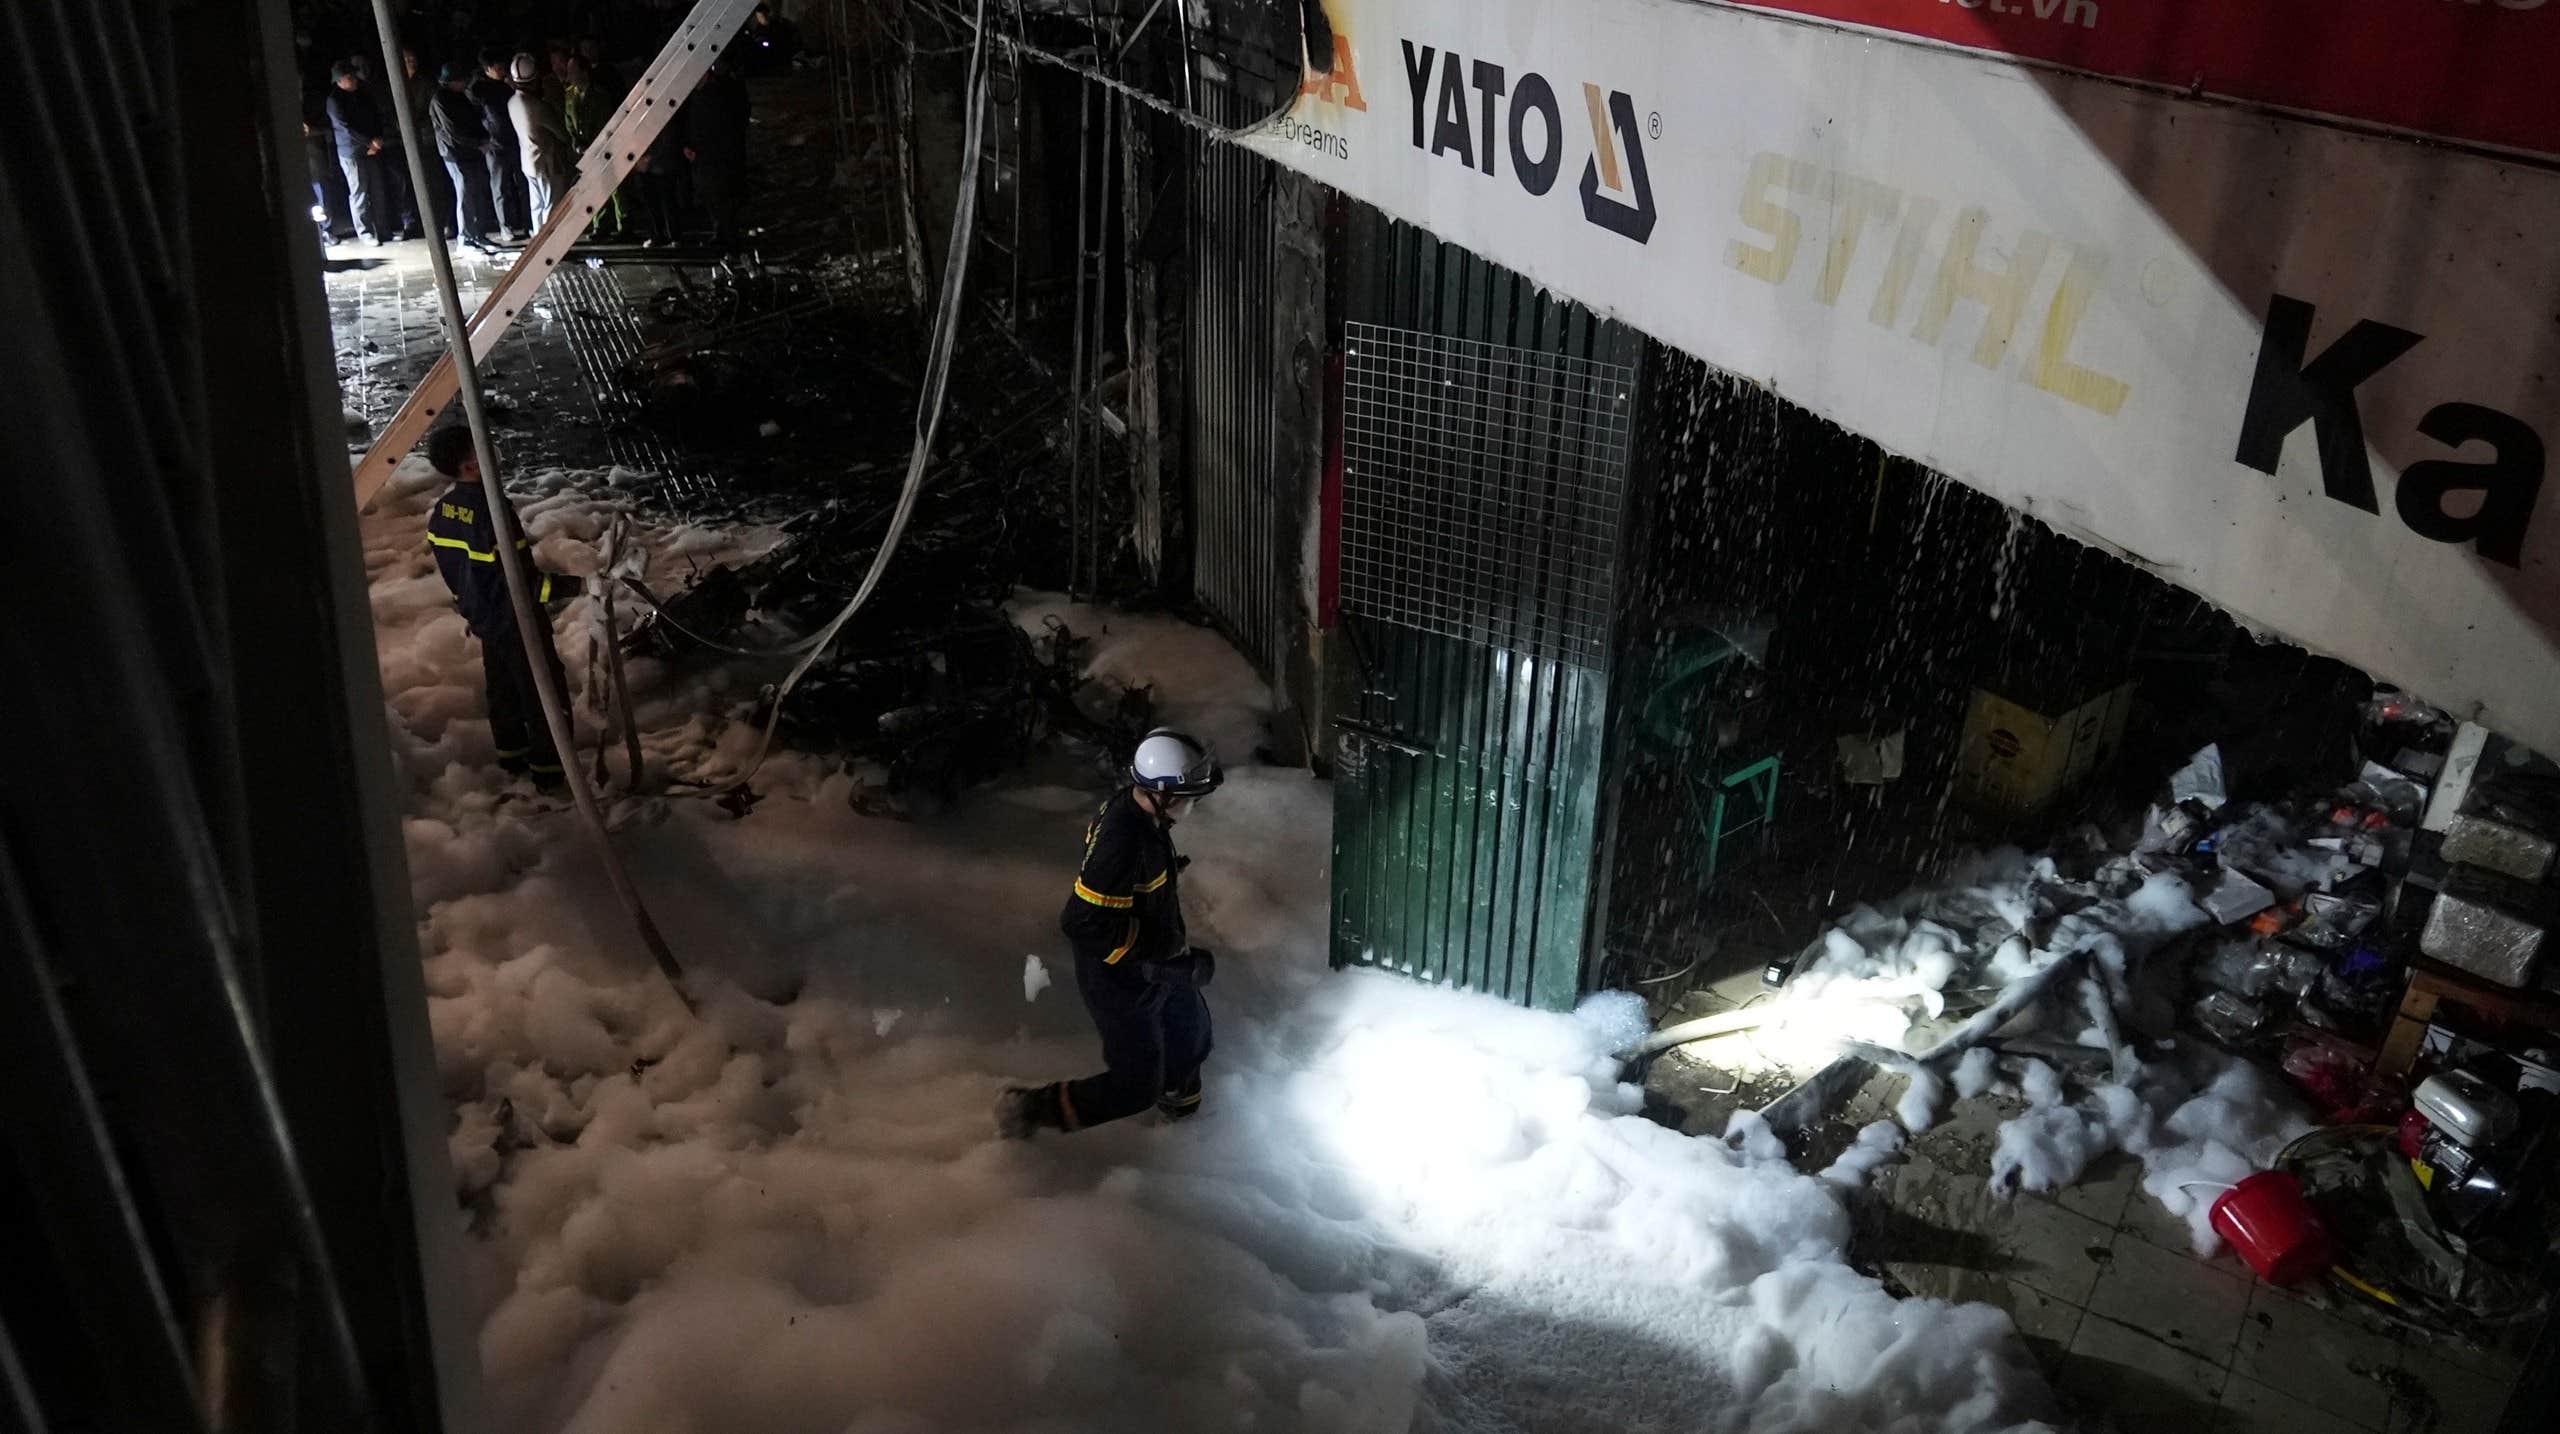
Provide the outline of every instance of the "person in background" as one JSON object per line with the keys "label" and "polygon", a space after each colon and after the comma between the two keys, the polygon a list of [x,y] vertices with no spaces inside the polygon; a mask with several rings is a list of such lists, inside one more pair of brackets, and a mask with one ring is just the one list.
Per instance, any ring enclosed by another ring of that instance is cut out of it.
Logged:
{"label": "person in background", "polygon": [[1072,1132],[1155,1109],[1168,1122],[1197,1113],[1202,1097],[1201,1069],[1211,1049],[1210,1012],[1201,993],[1215,972],[1212,953],[1190,944],[1179,898],[1179,876],[1187,862],[1175,852],[1170,832],[1194,802],[1218,790],[1224,773],[1206,743],[1172,729],[1157,729],[1140,742],[1132,758],[1125,788],[1113,795],[1086,830],[1084,858],[1060,919],[1074,952],[1078,987],[1102,1042],[1105,1071],[1087,1078],[1004,1090],[996,1109],[997,1128],[1006,1138],[1023,1139],[1041,1130]]}
{"label": "person in background", "polygon": [[[456,423],[433,432],[426,443],[426,455],[435,472],[452,481],[430,516],[425,540],[461,614],[481,646],[486,701],[497,765],[509,773],[529,776],[539,790],[556,791],[565,785],[565,773],[541,706],[529,649],[537,647],[565,700],[568,688],[547,627],[529,639],[519,629],[503,571],[472,435],[467,425]],[[547,607],[576,595],[583,587],[578,577],[532,572],[536,603]],[[527,550],[528,539],[518,536],[517,548]]]}
{"label": "person in background", "polygon": [[746,52],[742,62],[749,74],[767,76],[786,72],[799,52],[800,44],[796,23],[776,14],[771,4],[759,4],[751,15],[741,40]]}
{"label": "person in background", "polygon": [[[582,156],[612,112],[593,85],[591,73],[583,56],[573,52],[566,57],[561,107],[564,126],[574,150]],[[588,236],[597,239],[619,239],[624,225],[624,208],[618,191],[597,215]]]}
{"label": "person in background", "polygon": [[680,242],[687,175],[683,116],[664,126],[640,158],[633,177],[644,247],[672,246]]}
{"label": "person in background", "polygon": [[585,64],[590,84],[599,97],[599,102],[608,116],[619,104],[630,88],[620,68],[605,57],[602,41],[592,31],[577,41],[576,53]]}
{"label": "person in background", "polygon": [[344,173],[338,161],[327,102],[331,87],[305,87],[301,130],[313,196],[312,216],[324,244],[354,237],[357,228],[350,208]]}
{"label": "person in background", "polygon": [[680,114],[686,133],[684,153],[691,167],[695,198],[710,226],[712,247],[723,250],[733,247],[741,236],[741,214],[745,183],[745,162],[751,104],[735,44],[721,55]]}
{"label": "person in background", "polygon": [[312,217],[325,245],[353,237],[356,230],[339,161],[326,100],[335,91],[327,65],[318,61],[314,37],[307,26],[297,26],[293,39],[297,71],[300,77],[301,133],[313,192]]}
{"label": "person in background", "polygon": [[547,223],[552,207],[574,181],[577,152],[560,118],[559,110],[546,93],[539,59],[529,51],[515,56],[509,71],[515,94],[509,102],[510,122],[518,140],[521,167],[526,180],[532,226],[537,231]]}
{"label": "person in background", "polygon": [[[431,152],[424,168],[429,192],[421,198],[420,219],[431,223],[440,237],[449,241],[459,236],[456,207],[457,194],[438,161],[439,152]],[[403,73],[402,84],[407,95],[414,124],[418,126],[422,135],[432,133],[432,98],[437,91],[434,75],[422,65],[415,49],[404,45],[402,52]],[[405,157],[393,161],[405,165]],[[385,117],[396,121],[396,113]]]}
{"label": "person in background", "polygon": [[370,88],[364,84],[361,70],[351,59],[338,62],[332,69],[333,88],[327,99],[328,114],[355,221],[375,246],[387,243],[397,234],[401,187],[384,158],[390,147],[387,124]]}
{"label": "person in background", "polygon": [[491,145],[480,105],[468,94],[473,71],[462,61],[448,61],[442,68],[439,85],[433,90],[429,102],[435,140],[447,178],[458,200],[458,233],[465,242],[485,250],[491,246],[496,223],[488,162]]}
{"label": "person in background", "polygon": [[[592,31],[578,41],[576,53],[585,67],[590,94],[589,107],[601,128],[620,108],[632,87],[622,68],[605,57],[603,43]],[[612,232],[626,239],[638,224],[637,207],[638,189],[636,184],[629,200],[617,191],[610,214]]]}
{"label": "person in background", "polygon": [[483,126],[490,143],[486,161],[490,190],[499,222],[509,240],[521,239],[531,233],[529,192],[521,165],[519,141],[512,124],[510,105],[515,92],[507,77],[509,55],[492,49],[481,56],[482,74],[471,83],[470,95],[480,108]]}

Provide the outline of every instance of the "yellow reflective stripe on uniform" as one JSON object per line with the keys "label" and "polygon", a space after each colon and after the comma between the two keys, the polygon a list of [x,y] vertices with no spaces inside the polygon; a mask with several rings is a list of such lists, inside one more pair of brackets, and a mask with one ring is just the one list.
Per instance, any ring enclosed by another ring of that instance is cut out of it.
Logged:
{"label": "yellow reflective stripe on uniform", "polygon": [[1128,909],[1134,905],[1134,896],[1112,896],[1095,891],[1078,879],[1074,885],[1074,893],[1086,902],[1109,909]]}
{"label": "yellow reflective stripe on uniform", "polygon": [[1138,937],[1138,923],[1132,920],[1129,935],[1123,944],[1106,956],[1106,964],[1115,964],[1122,959],[1133,949]]}
{"label": "yellow reflective stripe on uniform", "polygon": [[494,551],[485,552],[471,548],[467,540],[441,537],[429,533],[426,540],[431,545],[459,550],[465,553],[470,560],[493,563],[498,559]]}
{"label": "yellow reflective stripe on uniform", "polygon": [[1140,893],[1151,893],[1160,889],[1166,884],[1169,879],[1170,872],[1162,872],[1148,881],[1140,884],[1134,889]]}
{"label": "yellow reflective stripe on uniform", "polygon": [[553,575],[545,572],[537,602],[548,602],[552,593]]}

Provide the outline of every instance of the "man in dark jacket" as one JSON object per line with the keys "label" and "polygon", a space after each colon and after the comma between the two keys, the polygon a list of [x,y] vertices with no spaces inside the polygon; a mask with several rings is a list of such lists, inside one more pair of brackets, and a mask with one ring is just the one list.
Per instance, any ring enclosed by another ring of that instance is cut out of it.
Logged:
{"label": "man in dark jacket", "polygon": [[339,157],[358,225],[378,245],[399,235],[406,190],[395,165],[399,157],[389,119],[352,61],[340,61],[332,70],[333,88],[326,103]]}
{"label": "man in dark jacket", "polygon": [[1014,1139],[1045,1129],[1070,1132],[1155,1109],[1169,1121],[1197,1112],[1202,1092],[1200,1072],[1211,1047],[1210,1015],[1201,992],[1215,971],[1212,954],[1190,944],[1179,900],[1179,875],[1186,862],[1174,851],[1170,830],[1192,801],[1217,790],[1223,771],[1205,745],[1188,735],[1160,728],[1141,742],[1131,762],[1128,788],[1112,797],[1087,829],[1085,857],[1060,921],[1074,951],[1079,990],[1102,1041],[1106,1070],[1083,1079],[1005,1091],[996,1108],[999,1131]]}
{"label": "man in dark jacket", "polygon": [[710,224],[712,246],[723,249],[733,246],[739,237],[751,103],[734,48],[720,57],[681,112],[686,131],[684,153],[691,166],[696,200]]}
{"label": "man in dark jacket", "polygon": [[631,180],[645,247],[677,244],[681,237],[688,165],[684,153],[684,127],[680,117],[664,126],[639,161]]}
{"label": "man in dark jacket", "polygon": [[481,108],[467,92],[472,73],[466,64],[447,61],[429,101],[435,139],[449,181],[459,200],[459,234],[466,242],[479,247],[489,246],[496,224],[488,168],[489,141]]}
{"label": "man in dark jacket", "polygon": [[[432,512],[425,539],[455,602],[481,647],[488,713],[497,763],[506,772],[530,776],[537,788],[551,792],[565,785],[564,769],[541,708],[528,647],[537,647],[564,699],[568,689],[547,629],[528,638],[520,632],[497,552],[497,543],[470,431],[466,425],[454,424],[432,433],[427,444],[427,457],[437,473],[454,480]],[[535,572],[535,602],[546,605],[576,595],[582,586],[578,577]],[[528,540],[519,535],[517,546],[525,549]]]}
{"label": "man in dark jacket", "polygon": [[339,162],[326,98],[335,91],[330,85],[304,85],[301,130],[313,196],[313,219],[326,243],[354,237],[358,231],[345,184],[345,174]]}
{"label": "man in dark jacket", "polygon": [[496,212],[510,236],[529,235],[532,229],[528,188],[520,165],[519,145],[509,113],[514,91],[506,76],[511,55],[494,50],[483,53],[481,76],[473,81],[468,92],[481,111],[484,131],[491,146],[487,154],[488,180]]}
{"label": "man in dark jacket", "polygon": [[[439,236],[448,240],[458,237],[457,196],[446,177],[435,150],[431,150],[425,167],[428,192],[418,198],[422,224],[433,227]],[[434,73],[421,62],[414,47],[402,47],[403,72],[397,82],[408,98],[413,122],[423,134],[431,133],[431,100],[437,88]],[[382,102],[386,122],[392,122],[396,136],[396,113],[388,96]],[[405,157],[394,154],[389,159],[407,174]]]}

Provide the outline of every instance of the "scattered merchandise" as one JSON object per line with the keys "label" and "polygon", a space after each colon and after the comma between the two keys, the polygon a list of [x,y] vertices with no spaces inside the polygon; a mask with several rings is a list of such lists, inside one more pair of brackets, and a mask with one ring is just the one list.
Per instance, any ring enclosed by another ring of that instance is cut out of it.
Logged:
{"label": "scattered merchandise", "polygon": [[2256,914],[2274,903],[2274,893],[2238,870],[2224,869],[2217,880],[2200,898],[2200,903],[2217,924],[2232,925]]}
{"label": "scattered merchandise", "polygon": [[2556,844],[2552,838],[2485,816],[2459,812],[2452,818],[2443,836],[2442,855],[2447,862],[2472,864],[2526,883],[2539,883],[2551,874]]}
{"label": "scattered merchandise", "polygon": [[2510,878],[2476,868],[2456,868],[2434,903],[2419,942],[2425,954],[2471,974],[2512,988],[2532,986],[2548,933],[2545,895]]}
{"label": "scattered merchandise", "polygon": [[1836,743],[1843,780],[1855,785],[1881,785],[1898,780],[1904,773],[1905,732],[1897,730],[1891,733],[1877,736],[1841,735]]}
{"label": "scattered merchandise", "polygon": [[2460,727],[2447,753],[2432,797],[2421,822],[2421,829],[2442,834],[2448,831],[2453,818],[2464,807],[2481,761],[2487,750],[2491,734],[2477,724],[2463,723]]}
{"label": "scattered merchandise", "polygon": [[2227,793],[2221,753],[2217,745],[2208,745],[2195,754],[2188,764],[2171,775],[2169,782],[2171,804],[2179,807],[2194,802],[2209,812],[2219,811],[2226,803]]}
{"label": "scattered merchandise", "polygon": [[2421,1082],[2413,1096],[2414,1111],[2460,1145],[2474,1149],[2497,1143],[2515,1132],[2519,1119],[2516,1103],[2474,1074],[2457,1070],[2434,1075]]}
{"label": "scattered merchandise", "polygon": [[[1990,1163],[1993,1192],[2048,1191],[2075,1182],[2099,1155],[2120,1149],[2142,1160],[2144,1194],[2187,1222],[2200,1255],[2226,1242],[2271,1284],[2301,1284],[2338,1267],[2337,1287],[2396,1316],[2476,1331],[2544,1308],[2554,1245],[2544,1211],[2559,1162],[2560,1075],[2540,1056],[2426,1027],[2434,995],[2411,1017],[2402,996],[2448,989],[2422,955],[2515,989],[2540,979],[2555,896],[2548,885],[2560,770],[2396,696],[2368,708],[2361,750],[2386,753],[2337,787],[2278,800],[2234,802],[2220,751],[2210,746],[2178,770],[2122,848],[2090,830],[2052,857],[1999,853],[1955,869],[1945,883],[1847,913],[1798,958],[1776,1001],[1819,1003],[1783,1029],[1829,1036],[1834,1066],[1766,1110],[1801,1123],[1807,1102],[1838,1098],[1843,1061],[1908,1076],[1895,1112],[1905,1130],[1927,1130],[1949,1085],[1960,1098],[1998,1091],[2025,1104],[1999,1127]],[[1894,1153],[1871,1125],[1825,1175],[1856,1186]],[[2398,1075],[2422,1038],[2430,1069],[2414,1094]],[[2501,1017],[2520,1030],[2541,1007],[2519,996]]]}

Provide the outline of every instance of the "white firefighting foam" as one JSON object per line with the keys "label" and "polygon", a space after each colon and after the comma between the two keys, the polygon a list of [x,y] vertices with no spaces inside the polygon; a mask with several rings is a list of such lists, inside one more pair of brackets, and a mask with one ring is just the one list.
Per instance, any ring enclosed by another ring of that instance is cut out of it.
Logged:
{"label": "white firefighting foam", "polygon": [[[929,1431],[1878,1430],[2006,1428],[2047,1411],[2046,1391],[2000,1312],[1892,1297],[1842,1260],[1849,1227],[1836,1185],[1795,1172],[1763,1141],[1749,1156],[1648,1122],[1609,1056],[1641,1027],[1633,1001],[1601,997],[1575,1016],[1544,1015],[1380,975],[1326,972],[1329,788],[1249,759],[1269,698],[1232,650],[1182,624],[1025,601],[1101,637],[1091,661],[1118,682],[1155,682],[1169,716],[1216,735],[1233,776],[1181,831],[1194,934],[1221,951],[1205,1114],[1176,1128],[1137,1123],[1021,1145],[994,1140],[988,1107],[1001,1084],[1085,1073],[1098,1049],[1076,1000],[1025,1002],[1023,952],[1060,951],[1053,922],[1090,802],[1059,799],[1080,778],[1062,758],[906,824],[852,812],[853,775],[797,753],[768,762],[748,817],[688,799],[620,803],[617,840],[693,977],[703,1014],[690,1017],[640,953],[569,815],[502,795],[478,701],[478,662],[417,541],[434,483],[408,476],[365,521],[386,692],[394,717],[441,1079],[456,1113],[451,1145],[484,1321],[479,1349],[505,1431]],[[767,678],[746,665],[678,673],[642,661],[633,671],[653,763],[708,766],[750,733],[725,715]],[[546,564],[579,571],[606,505],[562,479],[522,506]],[[735,559],[771,534],[652,533],[708,562]],[[560,622],[572,685],[583,684],[590,620],[584,598]]]}

